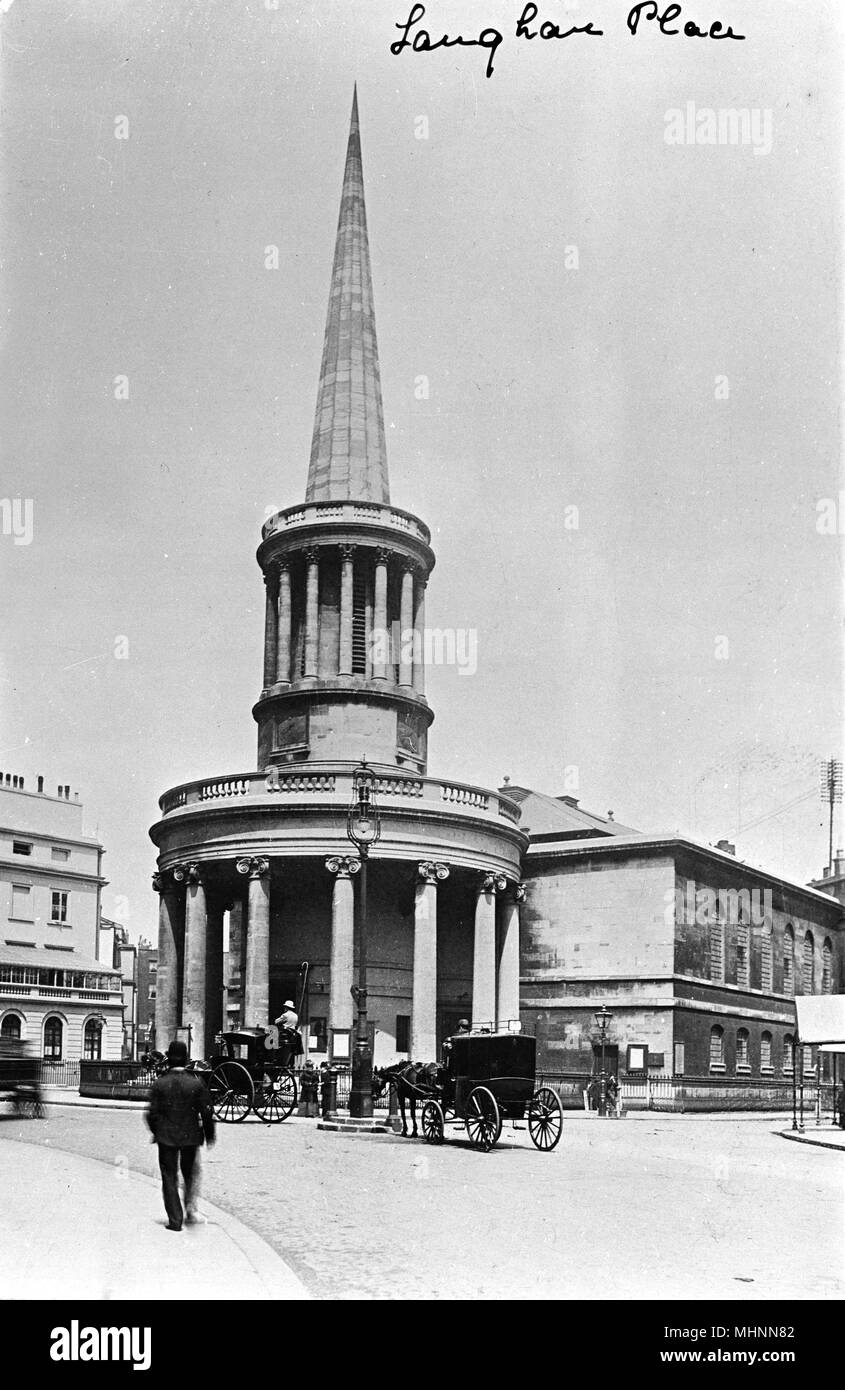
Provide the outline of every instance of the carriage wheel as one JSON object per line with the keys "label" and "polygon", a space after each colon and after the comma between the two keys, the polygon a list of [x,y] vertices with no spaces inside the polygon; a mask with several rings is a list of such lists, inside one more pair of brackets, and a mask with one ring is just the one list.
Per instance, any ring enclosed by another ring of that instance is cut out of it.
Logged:
{"label": "carriage wheel", "polygon": [[291,1114],[297,1103],[298,1095],[296,1081],[292,1071],[275,1071],[267,1074],[265,1080],[257,1085],[254,1107],[256,1113],[263,1122],[272,1124],[282,1122]]}
{"label": "carriage wheel", "polygon": [[255,1094],[253,1082],[248,1071],[241,1063],[226,1061],[215,1067],[210,1075],[208,1083],[215,1115],[221,1122],[230,1123],[243,1121],[253,1105]]}
{"label": "carriage wheel", "polygon": [[563,1123],[562,1108],[559,1096],[551,1088],[543,1087],[536,1092],[529,1104],[527,1115],[530,1136],[536,1148],[545,1151],[549,1151],[555,1148],[561,1136]]}
{"label": "carriage wheel", "polygon": [[486,1152],[490,1151],[496,1143],[501,1133],[502,1121],[498,1105],[492,1092],[482,1085],[472,1089],[467,1101],[465,1119],[469,1140],[472,1146]]}
{"label": "carriage wheel", "polygon": [[421,1121],[423,1136],[428,1143],[435,1144],[442,1144],[444,1140],[444,1114],[440,1104],[435,1101],[427,1101],[423,1107]]}

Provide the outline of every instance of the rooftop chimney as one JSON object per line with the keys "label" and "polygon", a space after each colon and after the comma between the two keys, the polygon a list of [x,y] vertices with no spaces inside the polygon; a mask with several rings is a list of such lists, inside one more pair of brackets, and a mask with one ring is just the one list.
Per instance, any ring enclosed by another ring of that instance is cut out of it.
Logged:
{"label": "rooftop chimney", "polygon": [[833,868],[835,876],[840,876],[845,875],[845,849],[838,848],[834,857],[834,864]]}
{"label": "rooftop chimney", "polygon": [[44,777],[39,774],[37,781],[37,789],[39,794],[43,794]]}
{"label": "rooftop chimney", "polygon": [[716,844],[716,848],[725,853],[735,856],[736,852],[736,849],[734,844],[725,839],[721,839]]}

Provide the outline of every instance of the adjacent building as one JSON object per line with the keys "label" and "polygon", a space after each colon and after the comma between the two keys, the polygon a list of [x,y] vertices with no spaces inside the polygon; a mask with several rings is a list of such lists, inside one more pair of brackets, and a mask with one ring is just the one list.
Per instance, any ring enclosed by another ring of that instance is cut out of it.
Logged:
{"label": "adjacent building", "polygon": [[0,773],[0,1038],[25,1041],[34,1054],[56,1063],[81,1057],[111,1059],[121,1057],[123,1005],[120,974],[99,959],[100,894],[106,881],[102,875],[103,848],[96,839],[83,834],[83,806],[66,785],[58,788],[55,796],[45,793],[41,776],[34,791],[26,788],[22,776]]}

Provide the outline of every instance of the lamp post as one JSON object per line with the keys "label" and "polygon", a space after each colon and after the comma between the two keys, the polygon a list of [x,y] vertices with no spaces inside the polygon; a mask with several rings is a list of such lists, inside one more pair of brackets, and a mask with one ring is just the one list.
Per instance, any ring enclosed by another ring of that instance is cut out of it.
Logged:
{"label": "lamp post", "polygon": [[353,772],[353,794],[347,817],[347,836],[359,853],[361,862],[360,883],[358,949],[358,986],[352,990],[357,1007],[357,1033],[352,1057],[350,1103],[350,1116],[354,1118],[368,1118],[372,1116],[372,1077],[373,1059],[369,1044],[367,1009],[367,869],[370,850],[380,837],[380,818],[375,799],[376,777],[365,761]]}
{"label": "lamp post", "polygon": [[607,1029],[613,1014],[603,1005],[595,1014],[596,1025],[599,1029],[601,1052],[600,1091],[599,1112],[600,1116],[606,1116],[606,1085],[605,1052]]}

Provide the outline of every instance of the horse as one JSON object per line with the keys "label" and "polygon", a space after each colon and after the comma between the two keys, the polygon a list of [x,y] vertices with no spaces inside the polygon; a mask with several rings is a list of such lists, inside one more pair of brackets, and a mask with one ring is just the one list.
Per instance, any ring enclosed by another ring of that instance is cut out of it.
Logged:
{"label": "horse", "polygon": [[411,1137],[418,1137],[416,1110],[416,1101],[426,1099],[435,1092],[443,1069],[435,1062],[425,1064],[407,1061],[394,1064],[373,1072],[373,1090],[376,1097],[381,1096],[386,1086],[391,1083],[395,1085],[402,1118],[402,1137],[409,1137],[405,1110],[406,1101],[410,1103],[412,1130]]}

